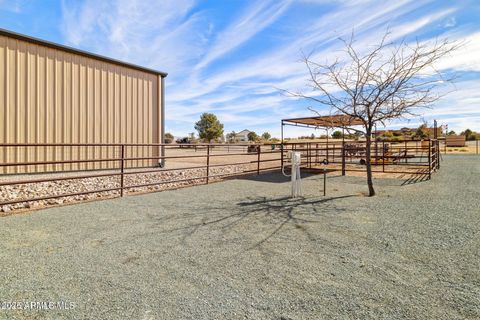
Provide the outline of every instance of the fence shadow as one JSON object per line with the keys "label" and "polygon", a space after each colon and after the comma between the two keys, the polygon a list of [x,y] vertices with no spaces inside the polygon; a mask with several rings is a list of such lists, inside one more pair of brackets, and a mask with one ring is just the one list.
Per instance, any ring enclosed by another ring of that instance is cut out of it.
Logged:
{"label": "fence shadow", "polygon": [[412,175],[411,177],[404,180],[401,185],[402,186],[410,185],[419,183],[429,181],[429,176],[427,172],[426,174],[424,174]]}

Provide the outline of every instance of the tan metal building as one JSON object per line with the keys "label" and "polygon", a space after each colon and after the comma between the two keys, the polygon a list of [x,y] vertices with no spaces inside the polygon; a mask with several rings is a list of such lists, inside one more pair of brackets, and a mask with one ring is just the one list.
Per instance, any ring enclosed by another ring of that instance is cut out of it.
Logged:
{"label": "tan metal building", "polygon": [[[78,144],[134,143],[149,144],[163,142],[164,130],[164,80],[166,73],[123,62],[94,54],[0,29],[0,143],[49,143]],[[117,157],[120,151],[119,147],[44,147],[0,147],[0,163],[25,162],[43,162],[65,160],[98,159]],[[55,165],[41,165],[0,168],[0,172],[6,173],[25,172],[38,172],[54,170],[75,170],[108,168],[116,164],[107,162],[93,163],[74,163]],[[125,157],[145,157],[158,156],[161,148],[143,147],[127,147]],[[160,161],[138,160],[127,165],[147,166],[156,164]]]}

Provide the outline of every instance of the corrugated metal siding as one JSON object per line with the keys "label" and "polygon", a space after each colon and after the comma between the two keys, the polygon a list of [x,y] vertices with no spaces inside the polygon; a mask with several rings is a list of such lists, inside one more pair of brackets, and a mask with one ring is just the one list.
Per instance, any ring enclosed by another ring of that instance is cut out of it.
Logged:
{"label": "corrugated metal siding", "polygon": [[[160,128],[159,97],[161,82],[157,75],[113,64],[4,36],[0,36],[0,126],[0,143],[160,143]],[[0,162],[22,162],[111,158],[119,156],[120,148],[104,147],[32,147],[28,148],[0,148]],[[114,163],[99,163],[44,165],[4,168],[3,173],[96,169],[112,167]],[[158,156],[157,148],[139,147],[127,147],[126,157],[141,157]],[[130,161],[126,165],[147,166],[159,162],[155,161]]]}

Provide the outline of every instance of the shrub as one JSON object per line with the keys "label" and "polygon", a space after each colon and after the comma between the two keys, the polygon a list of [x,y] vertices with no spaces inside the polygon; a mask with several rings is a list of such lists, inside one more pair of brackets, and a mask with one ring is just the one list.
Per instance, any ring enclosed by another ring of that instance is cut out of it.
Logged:
{"label": "shrub", "polygon": [[174,136],[170,133],[165,133],[164,138],[164,143],[169,144],[173,142],[174,138]]}

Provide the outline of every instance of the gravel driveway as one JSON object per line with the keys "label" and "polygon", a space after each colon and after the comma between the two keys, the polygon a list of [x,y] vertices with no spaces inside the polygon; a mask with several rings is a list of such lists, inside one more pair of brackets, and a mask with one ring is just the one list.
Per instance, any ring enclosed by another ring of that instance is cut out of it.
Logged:
{"label": "gravel driveway", "polygon": [[73,303],[73,310],[0,310],[0,319],[479,319],[480,312],[480,156],[448,155],[431,181],[404,183],[399,180],[376,180],[378,196],[370,198],[361,195],[367,190],[361,177],[331,177],[328,182],[328,196],[321,196],[322,181],[320,176],[309,176],[302,181],[307,197],[299,200],[288,199],[289,184],[281,175],[271,174],[176,190],[55,208],[0,218],[0,303],[15,301],[64,301]]}

